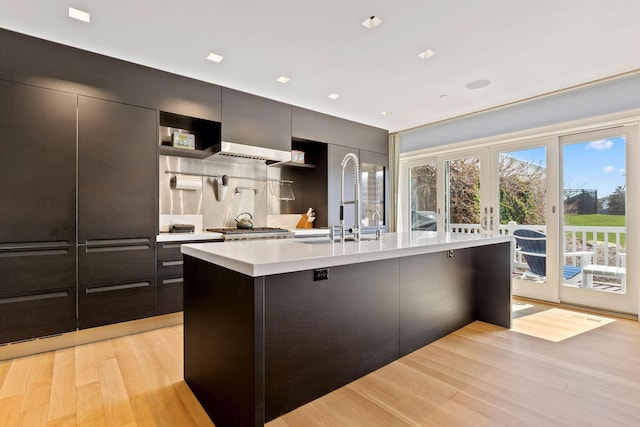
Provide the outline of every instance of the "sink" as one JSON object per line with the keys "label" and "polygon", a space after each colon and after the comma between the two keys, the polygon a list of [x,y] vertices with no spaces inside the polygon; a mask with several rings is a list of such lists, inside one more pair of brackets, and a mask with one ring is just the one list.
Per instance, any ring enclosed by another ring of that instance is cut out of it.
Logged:
{"label": "sink", "polygon": [[[333,243],[327,238],[320,238],[316,239],[309,239],[299,240],[298,243],[315,244],[328,244]],[[374,235],[366,235],[361,237],[361,241],[372,241],[376,240]],[[345,242],[353,242],[354,240],[352,236],[345,237]],[[336,238],[335,243],[340,243],[337,237]]]}

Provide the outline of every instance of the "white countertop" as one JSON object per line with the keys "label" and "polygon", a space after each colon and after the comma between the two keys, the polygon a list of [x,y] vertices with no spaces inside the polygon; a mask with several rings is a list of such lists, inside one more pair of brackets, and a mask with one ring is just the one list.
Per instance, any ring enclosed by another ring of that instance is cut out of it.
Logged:
{"label": "white countertop", "polygon": [[[193,233],[175,233],[163,232],[156,236],[156,242],[176,242],[183,241],[206,240],[218,240],[222,238],[222,233],[211,232],[199,230]],[[314,236],[323,235],[328,235],[330,229],[326,228],[321,228],[299,229],[298,228],[289,230],[294,232],[296,237]]]}
{"label": "white countertop", "polygon": [[330,243],[327,238],[312,238],[249,240],[218,243],[199,243],[182,245],[181,253],[254,277],[365,262],[409,256],[513,241],[512,236],[493,236],[477,234],[449,233],[441,233],[429,231],[407,233],[390,233],[383,235],[381,240],[365,240],[358,242]]}
{"label": "white countertop", "polygon": [[190,233],[175,233],[163,232],[156,236],[156,242],[176,242],[183,241],[206,240],[217,240],[222,239],[222,234],[213,232],[201,231]]}

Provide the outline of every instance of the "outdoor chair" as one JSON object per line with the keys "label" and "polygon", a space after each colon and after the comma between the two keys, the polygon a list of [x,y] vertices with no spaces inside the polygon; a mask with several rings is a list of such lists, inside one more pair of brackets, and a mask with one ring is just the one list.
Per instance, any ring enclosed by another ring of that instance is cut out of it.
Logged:
{"label": "outdoor chair", "polygon": [[[522,279],[539,280],[546,278],[546,235],[537,231],[525,229],[517,229],[513,233],[517,243],[519,253],[524,257],[528,265],[529,270],[522,274]],[[577,284],[582,282],[583,274],[582,267],[567,265],[563,265],[563,283],[568,284]],[[583,266],[589,263],[587,257],[592,257],[592,252],[581,251],[565,253],[564,256],[579,256],[582,258],[581,265]]]}

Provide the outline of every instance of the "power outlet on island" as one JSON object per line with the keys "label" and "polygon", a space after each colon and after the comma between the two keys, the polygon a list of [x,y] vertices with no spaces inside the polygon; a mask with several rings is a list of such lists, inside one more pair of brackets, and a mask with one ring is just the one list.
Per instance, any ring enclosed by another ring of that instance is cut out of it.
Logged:
{"label": "power outlet on island", "polygon": [[313,280],[316,281],[324,280],[328,280],[329,276],[329,272],[328,268],[324,268],[326,269],[315,269],[314,271],[314,275]]}

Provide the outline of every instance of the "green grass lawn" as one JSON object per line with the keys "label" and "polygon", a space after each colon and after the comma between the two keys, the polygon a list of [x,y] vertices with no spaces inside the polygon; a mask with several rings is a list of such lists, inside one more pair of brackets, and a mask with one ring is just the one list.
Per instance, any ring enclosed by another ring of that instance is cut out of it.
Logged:
{"label": "green grass lawn", "polygon": [[[621,215],[608,215],[600,214],[578,215],[566,215],[564,217],[565,225],[573,226],[616,227],[625,227],[625,216]],[[620,236],[620,243],[624,248],[626,244],[626,233]],[[610,243],[616,243],[615,234],[609,234],[608,239]],[[597,233],[597,241],[604,241],[604,233]],[[582,233],[577,233],[575,237],[582,237]],[[589,232],[588,239],[592,238]]]}

